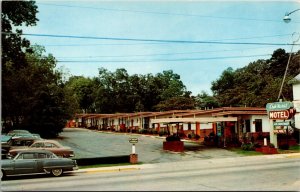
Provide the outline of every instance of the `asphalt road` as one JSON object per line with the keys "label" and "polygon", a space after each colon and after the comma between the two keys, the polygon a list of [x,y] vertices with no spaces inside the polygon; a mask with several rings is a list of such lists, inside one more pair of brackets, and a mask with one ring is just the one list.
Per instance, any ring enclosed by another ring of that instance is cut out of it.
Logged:
{"label": "asphalt road", "polygon": [[104,171],[77,173],[70,173],[58,178],[46,176],[32,177],[28,177],[20,179],[13,179],[1,182],[1,189],[4,191],[299,191],[300,187],[300,158],[299,154],[292,156],[284,156],[280,154],[278,155],[250,156],[242,157],[197,160],[151,164],[140,165],[141,169],[136,169],[117,171]]}
{"label": "asphalt road", "polygon": [[129,138],[138,138],[138,142],[135,146],[136,153],[138,154],[138,162],[151,163],[170,162],[217,158],[232,157],[238,157],[239,155],[226,149],[216,148],[208,148],[197,143],[184,142],[185,148],[184,152],[180,153],[172,152],[163,150],[163,145],[164,137],[147,136],[139,134],[120,133],[102,132],[79,128],[65,128],[57,140],[64,145],[69,146],[74,150],[76,158],[101,157],[125,155],[129,155],[132,150],[132,145],[129,141]]}

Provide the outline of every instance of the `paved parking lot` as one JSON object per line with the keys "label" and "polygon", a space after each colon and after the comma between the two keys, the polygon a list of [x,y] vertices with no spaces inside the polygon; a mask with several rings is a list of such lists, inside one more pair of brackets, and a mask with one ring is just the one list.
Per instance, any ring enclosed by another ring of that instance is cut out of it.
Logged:
{"label": "paved parking lot", "polygon": [[135,146],[139,162],[148,163],[171,162],[180,161],[184,161],[200,159],[222,158],[227,157],[236,157],[240,155],[224,149],[218,148],[208,148],[197,143],[185,142],[185,151],[181,153],[172,152],[163,150],[163,142],[166,138],[161,137],[136,134],[107,132],[103,132],[79,128],[65,128],[63,132],[61,133],[59,138],[55,139],[64,145],[69,146],[75,151],[76,158],[98,157],[102,157],[124,155],[130,155],[132,148],[132,144],[128,142],[130,138],[138,138],[138,142]]}

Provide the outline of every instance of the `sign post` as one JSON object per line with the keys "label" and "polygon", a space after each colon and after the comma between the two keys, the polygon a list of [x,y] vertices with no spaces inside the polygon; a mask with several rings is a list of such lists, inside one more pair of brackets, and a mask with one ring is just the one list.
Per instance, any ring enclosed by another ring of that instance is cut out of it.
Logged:
{"label": "sign post", "polygon": [[136,154],[135,145],[137,142],[138,144],[138,138],[130,138],[129,141],[132,145],[132,153],[130,155],[130,163],[135,164],[138,162],[138,155]]}

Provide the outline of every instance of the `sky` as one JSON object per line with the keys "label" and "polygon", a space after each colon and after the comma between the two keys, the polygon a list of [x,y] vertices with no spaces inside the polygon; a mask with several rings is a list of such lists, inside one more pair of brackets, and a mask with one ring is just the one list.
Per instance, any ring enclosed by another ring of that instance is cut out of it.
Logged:
{"label": "sky", "polygon": [[121,68],[125,68],[129,75],[137,74],[141,75],[162,73],[163,71],[170,70],[179,75],[186,88],[195,96],[203,91],[212,95],[211,88],[212,82],[220,78],[223,71],[230,67],[236,70],[260,59],[269,59],[274,51],[279,48],[283,48],[288,52],[300,50],[300,45],[290,45],[294,43],[299,43],[298,38],[300,34],[300,10],[290,14],[291,20],[290,24],[282,21],[285,14],[300,8],[300,1],[220,1],[202,1],[198,0],[184,1],[179,0],[157,1],[120,1],[87,0],[75,1],[45,1],[37,0],[38,12],[37,17],[38,21],[36,26],[27,27],[23,29],[24,37],[30,40],[32,44],[36,44],[44,46],[47,54],[52,54],[57,60],[57,68],[63,69],[69,75],[81,75],[87,77],[98,77],[98,68],[104,68],[111,72]]}

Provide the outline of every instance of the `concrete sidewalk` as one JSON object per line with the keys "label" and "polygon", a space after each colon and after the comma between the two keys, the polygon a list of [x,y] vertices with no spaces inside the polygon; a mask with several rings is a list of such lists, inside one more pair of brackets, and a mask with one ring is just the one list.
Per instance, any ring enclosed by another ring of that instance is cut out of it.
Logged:
{"label": "concrete sidewalk", "polygon": [[[145,169],[149,169],[157,167],[158,164],[165,164],[180,163],[178,162],[172,162],[168,163],[164,162],[164,163],[145,164],[141,164],[118,166],[105,167],[93,168],[80,169],[72,172],[77,173],[85,173],[104,172],[112,172],[129,171]],[[236,162],[237,159],[241,159],[243,161],[249,161],[265,159],[280,158],[299,158],[300,160],[300,153],[289,153],[285,154],[281,154],[263,155],[251,156],[233,157],[221,158],[202,160],[204,159],[194,160],[191,161],[207,161],[216,163],[229,162]],[[186,160],[185,162],[181,162],[183,163],[187,163]]]}

